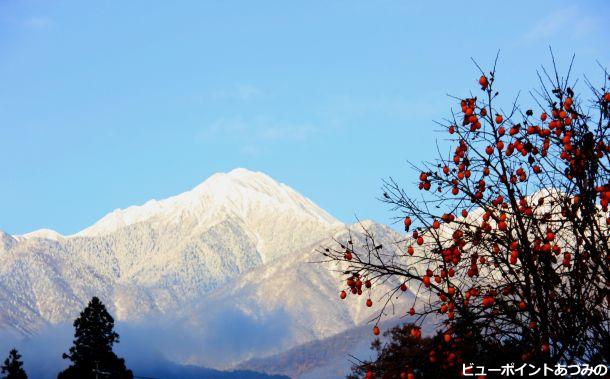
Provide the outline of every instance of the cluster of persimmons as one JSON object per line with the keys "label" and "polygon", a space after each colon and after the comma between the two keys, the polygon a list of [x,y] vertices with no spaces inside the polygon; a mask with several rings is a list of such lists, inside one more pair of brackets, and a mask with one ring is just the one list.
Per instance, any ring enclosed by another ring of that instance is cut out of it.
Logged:
{"label": "cluster of persimmons", "polygon": [[[374,241],[358,246],[352,240],[335,249],[326,249],[324,254],[345,266],[347,288],[340,292],[340,299],[366,294],[365,306],[372,307],[373,289],[380,288],[383,307],[375,318],[374,335],[380,334],[378,323],[390,303],[394,302],[410,289],[412,293],[404,315],[420,326],[428,319],[439,324],[447,349],[431,349],[429,359],[446,367],[458,369],[464,361],[462,342],[477,336],[481,343],[513,344],[521,349],[523,361],[567,362],[576,360],[593,363],[609,359],[610,319],[608,308],[610,301],[610,257],[608,204],[610,200],[610,94],[606,85],[600,88],[588,85],[591,95],[588,101],[574,93],[569,77],[546,75],[534,97],[538,110],[524,109],[515,102],[505,111],[495,105],[499,94],[494,89],[495,69],[477,80],[482,95],[459,99],[459,108],[443,125],[449,135],[447,154],[439,153],[437,160],[418,165],[419,179],[417,186],[424,196],[403,189],[391,179],[385,183],[384,201],[402,213],[406,237],[392,250],[377,245],[372,234],[364,231],[364,238]],[[405,367],[401,377],[415,378],[418,367]],[[421,338],[421,328],[411,328],[412,337]],[[383,373],[370,370],[366,377],[383,377]]]}

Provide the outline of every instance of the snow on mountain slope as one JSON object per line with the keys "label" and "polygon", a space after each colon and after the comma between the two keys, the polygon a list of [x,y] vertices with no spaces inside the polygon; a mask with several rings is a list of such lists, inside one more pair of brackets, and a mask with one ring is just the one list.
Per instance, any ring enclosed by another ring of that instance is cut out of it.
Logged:
{"label": "snow on mountain slope", "polygon": [[[367,221],[349,227],[340,227],[324,238],[308,246],[296,250],[280,259],[252,270],[227,283],[203,298],[195,308],[185,310],[177,323],[186,326],[190,330],[205,330],[218,324],[215,309],[226,309],[230,303],[230,312],[242,314],[266,330],[265,338],[269,344],[261,347],[256,339],[261,336],[244,333],[240,337],[240,349],[219,357],[203,353],[186,357],[174,357],[180,361],[219,368],[229,368],[252,357],[261,357],[277,353],[309,341],[329,337],[352,327],[365,324],[375,316],[381,307],[380,297],[400,283],[386,283],[377,287],[371,297],[374,302],[372,309],[365,306],[367,295],[343,301],[339,300],[339,293],[343,288],[344,268],[334,262],[316,263],[324,258],[320,252],[321,248],[333,244],[333,239],[344,242],[349,239],[349,230],[354,244],[365,244],[362,226],[375,236],[377,242],[391,249],[401,236],[388,227]],[[395,301],[395,315],[404,316],[414,298],[414,293],[408,292]],[[204,340],[206,335],[201,335],[199,339]],[[391,305],[386,311],[392,312]]]}
{"label": "snow on mountain slope", "polygon": [[339,225],[338,221],[316,205],[287,186],[277,182],[265,174],[240,168],[227,173],[216,173],[192,190],[161,201],[151,200],[141,206],[133,206],[123,210],[118,209],[110,213],[93,225],[76,234],[76,236],[103,236],[129,225],[145,222],[155,225],[161,224],[168,225],[183,223],[187,220],[207,225],[217,222],[219,214],[231,214],[245,223],[248,230],[256,236],[259,243],[258,247],[264,262],[286,252],[286,247],[302,244],[307,238],[303,238],[303,233],[288,232],[298,226],[306,231],[319,225]]}
{"label": "snow on mountain slope", "polygon": [[[162,352],[174,352],[166,359],[222,369],[231,368],[248,359],[269,356],[308,342],[329,337],[346,330],[367,324],[381,308],[380,296],[399,283],[384,283],[371,296],[375,306],[368,308],[364,304],[369,295],[343,301],[337,296],[343,287],[343,267],[336,262],[314,263],[323,259],[320,248],[351,238],[356,246],[365,244],[364,226],[386,249],[392,249],[401,236],[390,228],[368,221],[348,227],[342,224],[303,196],[263,174],[239,169],[226,174],[216,174],[192,190],[171,198],[112,212],[90,227],[72,236],[62,236],[50,230],[42,230],[19,236],[11,236],[0,232],[0,332],[7,331],[32,336],[45,327],[72,321],[92,296],[99,296],[125,328],[127,336],[137,336],[135,344],[143,343]],[[407,291],[396,303],[394,316],[404,315],[415,295]]]}
{"label": "snow on mountain slope", "polygon": [[112,212],[90,227],[72,236],[62,236],[50,230],[42,230],[19,236],[12,236],[0,232],[0,328],[11,328],[25,334],[31,334],[48,323],[56,323],[73,319],[92,296],[99,296],[120,320],[138,320],[153,312],[169,314],[186,302],[198,298],[238,275],[293,252],[295,248],[313,243],[341,224],[331,216],[295,191],[263,174],[242,169],[237,169],[226,174],[216,174],[192,190],[165,200],[152,200],[143,205]]}
{"label": "snow on mountain slope", "polygon": [[53,230],[47,229],[40,229],[17,237],[18,239],[31,238],[42,238],[56,241],[65,237],[61,235],[61,234]]}

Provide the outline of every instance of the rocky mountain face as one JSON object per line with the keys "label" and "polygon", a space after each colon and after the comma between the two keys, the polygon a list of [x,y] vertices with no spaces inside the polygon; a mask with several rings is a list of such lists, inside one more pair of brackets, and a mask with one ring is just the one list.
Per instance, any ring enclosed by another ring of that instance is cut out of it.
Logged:
{"label": "rocky mountain face", "polygon": [[[364,245],[366,238],[363,228],[376,237],[376,242],[391,247],[400,237],[395,231],[385,226],[368,221],[349,226],[341,226],[324,238],[268,264],[262,265],[234,279],[203,297],[194,308],[187,310],[178,318],[179,324],[188,325],[189,330],[204,330],[211,325],[216,325],[217,309],[222,313],[246,315],[254,327],[263,331],[257,338],[272,342],[260,345],[253,340],[241,340],[240,349],[233,349],[233,354],[212,358],[208,356],[190,357],[188,363],[206,365],[213,363],[223,368],[231,368],[236,363],[247,359],[275,354],[303,343],[329,337],[354,327],[366,324],[380,312],[383,304],[381,297],[401,284],[388,282],[377,286],[374,292],[341,301],[338,294],[344,288],[343,281],[345,268],[335,262],[323,262],[324,256],[320,253],[326,246],[350,240],[356,245]],[[388,306],[388,316],[404,315],[414,298],[413,293],[407,292],[398,299],[392,298],[396,313]],[[374,302],[370,309],[364,304],[369,296]]]}
{"label": "rocky mountain face", "polygon": [[293,249],[318,240],[341,223],[294,190],[260,173],[238,169],[226,174],[216,174],[189,192],[161,201],[150,201],[143,205],[112,212],[90,227],[72,236],[64,236],[49,230],[38,231],[21,236],[0,235],[0,328],[13,328],[24,334],[32,333],[47,323],[57,323],[71,318],[94,294],[103,299],[120,320],[138,319],[154,311],[165,313],[212,290],[233,277],[287,254]]}
{"label": "rocky mountain face", "polygon": [[[40,330],[73,320],[92,296],[99,296],[119,321],[145,332],[141,338],[160,351],[174,339],[176,344],[191,347],[182,349],[176,348],[168,358],[178,362],[221,368],[231,368],[248,359],[268,356],[366,324],[379,309],[381,303],[373,296],[373,309],[363,306],[367,296],[342,302],[338,298],[344,268],[332,262],[318,263],[323,257],[319,251],[328,245],[351,238],[356,245],[365,243],[364,227],[386,246],[392,246],[401,237],[390,228],[370,222],[349,226],[344,225],[297,192],[261,173],[238,169],[228,173],[214,175],[192,190],[170,198],[111,212],[93,225],[74,235],[64,236],[51,230],[40,230],[19,237],[0,232],[0,331],[34,337]],[[409,293],[396,301],[402,313],[414,295]],[[163,335],[157,339],[150,336],[147,327]],[[388,290],[397,283],[385,283]],[[375,296],[384,292],[381,287]]]}

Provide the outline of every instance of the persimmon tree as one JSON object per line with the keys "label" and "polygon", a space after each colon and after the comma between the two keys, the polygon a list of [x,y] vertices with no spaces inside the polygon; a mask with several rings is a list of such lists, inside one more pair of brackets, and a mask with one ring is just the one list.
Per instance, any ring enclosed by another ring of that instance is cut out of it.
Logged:
{"label": "persimmon tree", "polygon": [[[419,326],[429,318],[437,323],[450,348],[434,354],[437,361],[448,369],[460,370],[470,357],[464,357],[466,336],[478,336],[474,342],[486,346],[519,346],[523,362],[560,362],[607,363],[610,356],[610,257],[608,204],[610,200],[610,95],[608,71],[604,70],[604,81],[596,86],[586,79],[580,84],[570,76],[572,64],[564,77],[559,74],[553,57],[553,71],[542,69],[538,74],[540,87],[532,92],[531,106],[521,104],[518,99],[510,102],[507,108],[501,106],[501,96],[495,87],[496,63],[490,72],[481,71],[474,94],[456,99],[457,109],[439,124],[448,139],[449,152],[439,151],[436,160],[414,164],[418,179],[416,191],[406,190],[393,179],[384,182],[383,199],[399,216],[407,233],[398,250],[376,245],[371,234],[371,242],[359,247],[344,241],[321,252],[328,258],[346,267],[346,288],[339,297],[349,299],[365,292],[373,292],[380,283],[394,283],[392,291],[380,295],[387,307],[375,317],[374,334],[380,333],[377,323],[387,309],[408,287],[417,292],[416,303],[400,312]],[[422,332],[415,326],[410,332],[418,339]]]}
{"label": "persimmon tree", "polygon": [[[375,339],[371,344],[371,349],[376,353],[376,357],[370,361],[357,361],[352,367],[352,374],[347,376],[348,379],[356,379],[363,376],[369,378],[374,377],[376,373],[381,373],[380,378],[386,378],[413,379],[417,377],[430,378],[450,378],[456,376],[456,372],[440,361],[438,357],[444,354],[450,355],[455,344],[450,342],[446,334],[439,332],[432,336],[417,337],[412,329],[418,327],[412,324],[406,324],[389,329],[383,333],[385,340]],[[499,367],[509,361],[514,361],[518,358],[518,349],[508,345],[490,345],[482,346],[477,343],[478,335],[474,334],[464,335],[460,345],[464,350],[463,354],[471,358],[476,358],[477,364],[486,367]],[[461,332],[457,329],[453,334]]]}

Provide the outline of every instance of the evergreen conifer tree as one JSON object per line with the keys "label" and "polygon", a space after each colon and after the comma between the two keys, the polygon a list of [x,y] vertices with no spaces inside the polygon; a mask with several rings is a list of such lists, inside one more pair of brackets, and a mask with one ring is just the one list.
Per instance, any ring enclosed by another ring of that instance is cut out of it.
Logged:
{"label": "evergreen conifer tree", "polygon": [[116,356],[112,349],[114,344],[119,342],[119,336],[114,330],[114,320],[104,305],[97,297],[93,297],[88,305],[74,322],[75,331],[73,345],[69,350],[69,354],[63,354],[63,358],[71,361],[72,365],[58,375],[58,379],[99,379],[103,378],[122,379],[133,379],[133,373],[125,367],[124,359]]}
{"label": "evergreen conifer tree", "polygon": [[2,379],[27,379],[27,375],[23,368],[23,363],[21,360],[21,356],[16,349],[12,349],[9,353],[9,357],[5,361],[1,368]]}

